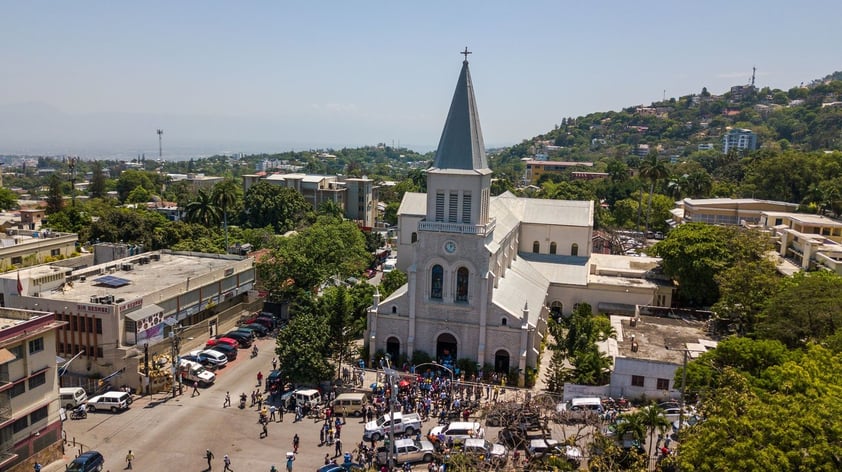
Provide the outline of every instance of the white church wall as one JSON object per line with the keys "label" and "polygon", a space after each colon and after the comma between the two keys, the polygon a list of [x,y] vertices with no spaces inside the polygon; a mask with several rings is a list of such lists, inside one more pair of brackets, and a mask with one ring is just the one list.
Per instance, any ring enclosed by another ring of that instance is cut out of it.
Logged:
{"label": "white church wall", "polygon": [[581,227],[525,223],[521,223],[518,251],[526,253],[532,253],[535,240],[539,243],[539,254],[550,254],[551,243],[556,242],[556,255],[571,256],[573,249],[573,244],[577,244],[577,257],[589,257],[591,244],[591,227]]}

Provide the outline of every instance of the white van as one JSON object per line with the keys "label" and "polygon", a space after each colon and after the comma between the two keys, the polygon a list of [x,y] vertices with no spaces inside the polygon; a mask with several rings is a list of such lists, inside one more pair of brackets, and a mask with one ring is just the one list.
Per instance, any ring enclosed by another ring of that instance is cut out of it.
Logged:
{"label": "white van", "polygon": [[64,387],[60,389],[60,405],[64,407],[67,411],[74,409],[78,406],[84,404],[87,400],[87,395],[84,389],[80,387]]}
{"label": "white van", "polygon": [[298,389],[282,397],[282,400],[286,409],[291,409],[298,405],[305,406],[312,408],[316,407],[321,404],[322,399],[319,391],[314,389]]}
{"label": "white van", "polygon": [[395,270],[396,269],[397,259],[388,258],[383,264],[383,274],[388,273]]}
{"label": "white van", "polygon": [[479,422],[452,422],[445,426],[436,426],[432,428],[428,434],[428,439],[435,444],[439,439],[439,435],[443,435],[445,441],[452,439],[454,443],[460,443],[469,438],[484,438],[484,430]]}
{"label": "white van", "polygon": [[340,414],[344,416],[351,415],[358,417],[362,416],[364,407],[369,404],[368,394],[364,393],[342,393],[337,396],[333,402],[333,408],[334,414]]}
{"label": "white van", "polygon": [[581,397],[579,398],[574,398],[565,403],[560,403],[557,407],[557,411],[560,415],[562,420],[569,422],[583,422],[592,419],[596,419],[603,411],[602,402],[599,397]]}

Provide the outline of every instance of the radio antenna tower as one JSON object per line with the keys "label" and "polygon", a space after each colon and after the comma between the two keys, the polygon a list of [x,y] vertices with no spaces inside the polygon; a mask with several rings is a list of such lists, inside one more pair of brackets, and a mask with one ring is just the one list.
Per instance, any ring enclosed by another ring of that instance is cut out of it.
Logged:
{"label": "radio antenna tower", "polygon": [[163,130],[161,129],[157,129],[157,133],[159,140],[159,161],[162,161],[162,140]]}
{"label": "radio antenna tower", "polygon": [[756,67],[753,66],[752,73],[751,82],[751,86],[754,87],[755,85],[755,79]]}

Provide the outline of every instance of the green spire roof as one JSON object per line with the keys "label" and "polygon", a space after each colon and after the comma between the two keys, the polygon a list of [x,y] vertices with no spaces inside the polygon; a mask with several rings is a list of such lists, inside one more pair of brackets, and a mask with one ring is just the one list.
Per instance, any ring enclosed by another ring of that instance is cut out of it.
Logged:
{"label": "green spire roof", "polygon": [[447,118],[436,153],[433,167],[440,169],[455,169],[472,170],[487,169],[488,167],[477,109],[467,60],[464,60]]}

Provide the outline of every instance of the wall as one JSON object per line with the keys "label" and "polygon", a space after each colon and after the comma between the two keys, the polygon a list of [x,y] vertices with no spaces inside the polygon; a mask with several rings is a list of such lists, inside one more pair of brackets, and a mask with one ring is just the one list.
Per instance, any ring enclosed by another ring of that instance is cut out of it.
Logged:
{"label": "wall", "polygon": [[[644,396],[648,399],[657,401],[663,399],[674,398],[680,395],[674,385],[675,373],[679,366],[671,363],[652,360],[616,357],[610,383],[612,396],[617,397],[623,396],[636,399]],[[669,380],[670,390],[660,390],[656,388],[658,378]],[[631,385],[633,375],[644,376],[644,387],[636,387]]]}

